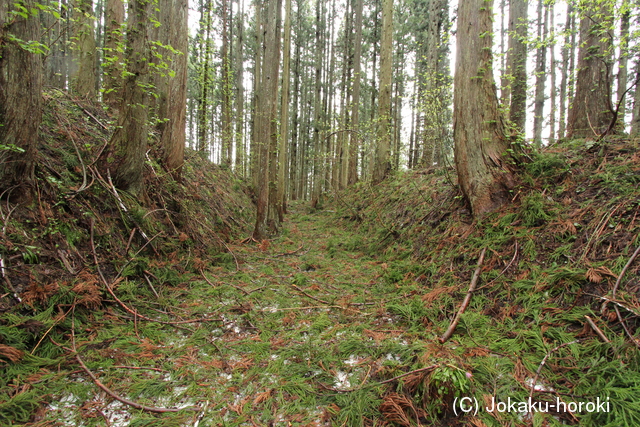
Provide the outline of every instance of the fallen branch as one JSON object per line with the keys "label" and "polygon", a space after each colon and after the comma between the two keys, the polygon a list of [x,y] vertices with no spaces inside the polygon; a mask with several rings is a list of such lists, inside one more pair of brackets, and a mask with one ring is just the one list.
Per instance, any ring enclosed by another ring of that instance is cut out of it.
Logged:
{"label": "fallen branch", "polygon": [[303,245],[302,244],[299,248],[293,251],[287,252],[280,254],[275,255],[274,258],[288,256],[294,255],[298,252],[303,249]]}
{"label": "fallen branch", "polygon": [[310,295],[300,288],[294,284],[292,284],[292,287],[305,296],[321,303],[326,304],[330,304],[329,302],[325,301]]}
{"label": "fallen branch", "polygon": [[486,248],[483,248],[478,261],[476,269],[474,272],[469,289],[454,319],[447,330],[442,336],[439,341],[442,343],[446,342],[452,335],[459,322],[461,316],[465,311],[470,301],[471,296],[475,289],[478,281],[482,265],[486,251]]}
{"label": "fallen branch", "polygon": [[179,412],[184,410],[187,411],[194,411],[199,412],[201,408],[197,407],[175,408],[161,408],[148,406],[137,403],[122,397],[118,395],[103,384],[89,368],[84,363],[77,352],[74,355],[76,360],[88,376],[90,376],[96,386],[97,386],[114,399],[120,402],[138,409],[149,412],[158,413]]}

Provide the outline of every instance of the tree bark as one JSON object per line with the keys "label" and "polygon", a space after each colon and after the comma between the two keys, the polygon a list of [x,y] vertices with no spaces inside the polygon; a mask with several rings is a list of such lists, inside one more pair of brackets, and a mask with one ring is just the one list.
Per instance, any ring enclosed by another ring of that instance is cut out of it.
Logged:
{"label": "tree bark", "polygon": [[186,139],[187,66],[188,46],[188,0],[158,0],[161,26],[158,33],[160,42],[171,46],[177,53],[170,51],[163,52],[163,56],[167,61],[172,73],[156,74],[156,92],[158,96],[156,101],[158,116],[161,120],[157,127],[160,135],[161,163],[177,182],[181,180],[181,173],[184,161],[184,151]]}
{"label": "tree bark", "polygon": [[237,19],[237,27],[235,57],[236,95],[236,113],[235,148],[235,172],[241,176],[246,176],[245,168],[246,146],[245,148],[244,117],[244,60],[243,56],[244,28],[244,3],[240,0],[239,13]]}
{"label": "tree bark", "polygon": [[200,25],[204,28],[200,42],[201,47],[200,52],[202,56],[200,59],[201,63],[199,76],[200,90],[200,95],[198,101],[198,151],[205,153],[209,150],[208,137],[208,121],[209,99],[210,73],[211,52],[212,48],[211,33],[212,20],[211,13],[211,0],[204,0]]}
{"label": "tree bark", "polygon": [[608,32],[613,14],[613,7],[609,2],[595,3],[585,1],[581,3],[580,46],[578,57],[576,91],[568,116],[568,138],[582,138],[598,135],[606,129],[611,121],[612,115],[609,109],[611,105],[611,69],[612,41]]}
{"label": "tree bark", "polygon": [[556,104],[557,93],[556,84],[556,71],[555,48],[555,9],[554,7],[555,3],[547,4],[549,23],[549,43],[550,65],[549,71],[550,79],[550,98],[549,129],[550,129],[548,142],[550,144],[555,141],[556,115],[557,111]]}
{"label": "tree bark", "polygon": [[[630,135],[635,136],[640,135],[640,88],[636,85],[634,93],[634,99],[632,112],[631,127]],[[636,58],[636,79],[640,79],[640,58]]]}
{"label": "tree bark", "polygon": [[148,125],[147,90],[143,87],[149,82],[148,69],[149,48],[148,31],[148,16],[151,3],[147,0],[131,0],[128,5],[127,39],[125,56],[127,67],[127,76],[124,80],[120,112],[116,129],[110,141],[110,149],[106,159],[106,167],[114,172],[114,183],[117,188],[127,191],[136,196],[144,195],[144,172],[145,156],[147,149]]}
{"label": "tree bark", "polygon": [[278,176],[277,195],[278,199],[276,207],[278,211],[279,222],[283,222],[286,209],[287,196],[285,179],[288,174],[288,143],[289,105],[290,71],[291,20],[291,0],[285,0],[285,7],[284,38],[283,61],[282,88],[281,105],[281,126],[279,134],[278,169]]}
{"label": "tree bark", "polygon": [[322,178],[321,163],[325,160],[321,158],[322,154],[322,143],[320,129],[320,123],[322,115],[322,64],[324,45],[322,38],[322,31],[323,23],[321,9],[321,0],[316,0],[315,39],[315,83],[315,89],[313,110],[314,110],[313,127],[313,178],[311,199],[310,204],[314,210],[319,203],[322,190]]}
{"label": "tree bark", "polygon": [[527,76],[526,71],[527,49],[526,43],[528,28],[528,13],[527,15],[528,4],[527,0],[511,0],[509,10],[509,41],[508,62],[507,67],[509,75],[509,99],[510,103],[509,112],[509,117],[518,132],[524,134],[526,119],[526,106]]}
{"label": "tree bark", "polygon": [[393,0],[383,0],[382,34],[381,38],[380,59],[380,73],[378,109],[377,137],[376,146],[376,154],[372,178],[373,183],[379,183],[386,177],[390,170],[390,147],[392,131],[391,116],[392,65],[393,60],[392,56],[393,34]]}
{"label": "tree bark", "polygon": [[478,216],[499,208],[512,198],[510,191],[514,186],[515,180],[511,166],[505,154],[510,147],[504,122],[498,110],[498,99],[492,71],[492,0],[467,0],[459,4],[458,15],[457,50],[454,84],[454,125],[455,159],[459,184],[474,216]]}
{"label": "tree bark", "polygon": [[222,22],[223,26],[222,33],[222,45],[221,49],[222,69],[222,116],[221,125],[222,129],[221,164],[230,168],[232,159],[233,138],[232,115],[232,93],[233,89],[231,81],[231,59],[229,53],[229,37],[228,0],[222,0]]}
{"label": "tree bark", "polygon": [[348,175],[346,183],[351,186],[356,183],[358,179],[357,169],[358,165],[359,132],[360,124],[360,113],[361,81],[362,80],[361,71],[362,41],[363,7],[363,0],[355,0],[355,21],[354,26],[355,30],[354,41],[353,72],[353,96],[351,108],[351,121],[354,132],[351,132],[349,136]]}
{"label": "tree bark", "polygon": [[90,99],[96,99],[97,76],[96,69],[96,47],[92,0],[77,0],[74,4],[74,31],[75,45],[73,53],[73,62],[71,76],[71,88],[74,93],[80,96]]}
{"label": "tree bark", "polygon": [[534,122],[533,126],[534,136],[534,143],[540,147],[542,144],[542,130],[544,119],[543,115],[545,100],[546,63],[547,39],[547,19],[548,9],[543,8],[543,0],[538,0],[537,25],[538,25],[537,40],[539,46],[536,55],[536,80],[534,102]]}
{"label": "tree bark", "polygon": [[[29,51],[23,43],[36,42],[40,39],[38,15],[30,14],[27,18],[11,13],[15,9],[7,2],[1,2],[0,7],[0,198],[18,202],[30,200],[33,190],[34,171],[39,127],[42,116],[42,56]],[[30,11],[35,9],[35,0],[23,0],[17,4]],[[8,34],[12,35],[18,40],[9,40]]]}
{"label": "tree bark", "polygon": [[262,78],[262,65],[264,45],[263,47],[264,39],[263,19],[264,7],[260,0],[256,0],[255,3],[255,47],[253,78],[253,87],[251,129],[251,136],[249,162],[250,162],[249,168],[250,172],[251,180],[256,190],[259,185],[260,169],[260,155],[261,151],[258,146],[259,130],[257,127],[258,117],[258,104],[261,102],[259,98],[261,94],[258,88],[261,84]]}
{"label": "tree bark", "polygon": [[257,190],[258,194],[256,220],[253,236],[257,241],[263,239],[271,232],[275,231],[276,224],[268,224],[269,214],[270,197],[276,197],[271,188],[271,181],[277,178],[271,172],[271,166],[277,144],[277,119],[278,105],[277,101],[279,64],[280,60],[280,18],[281,0],[266,0],[265,5],[267,12],[265,32],[265,49],[263,59],[260,86],[256,88],[259,93],[257,98],[255,132],[256,130],[256,146],[259,155],[258,182]]}

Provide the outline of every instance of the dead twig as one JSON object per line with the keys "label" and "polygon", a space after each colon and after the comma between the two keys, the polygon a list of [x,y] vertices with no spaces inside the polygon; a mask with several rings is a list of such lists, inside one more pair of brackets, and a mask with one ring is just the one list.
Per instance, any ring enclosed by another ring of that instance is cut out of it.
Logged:
{"label": "dead twig", "polygon": [[585,249],[583,253],[577,262],[581,262],[587,255],[589,251],[592,244],[602,233],[604,229],[608,223],[613,214],[624,204],[621,203],[618,205],[606,215],[603,216],[598,224],[595,229],[593,233],[589,238],[586,245],[585,244]]}
{"label": "dead twig", "polygon": [[336,308],[341,309],[345,308],[343,306],[333,305],[326,305],[322,306],[312,306],[296,307],[274,308],[264,308],[260,311],[265,312],[272,312],[274,313],[280,311],[287,311],[304,310],[317,309]]}
{"label": "dead twig", "polygon": [[540,375],[542,369],[551,355],[553,353],[561,348],[583,341],[580,339],[578,339],[573,341],[564,343],[557,346],[548,352],[543,359],[540,364],[537,370],[534,378],[532,382],[529,397],[529,401],[531,401],[537,384],[538,379]]}
{"label": "dead twig", "polygon": [[598,298],[604,301],[603,305],[609,302],[610,302],[628,311],[638,317],[640,317],[640,313],[636,312],[635,310],[631,308],[626,306],[620,302],[616,300],[609,298],[593,294],[587,293],[584,294],[588,295],[593,296]]}
{"label": "dead twig", "polygon": [[158,294],[153,285],[147,274],[144,274],[144,276],[150,288],[156,297],[156,298],[160,298],[159,294]]}
{"label": "dead twig", "polygon": [[585,315],[586,320],[589,325],[600,338],[606,343],[610,343],[610,341],[603,332],[595,323],[589,316]]}
{"label": "dead twig", "polygon": [[118,366],[113,366],[113,368],[123,369],[140,370],[150,370],[158,372],[166,373],[170,371],[168,371],[163,369],[151,367],[138,367],[134,366],[116,365]]}
{"label": "dead twig", "polygon": [[90,228],[90,243],[95,264],[100,277],[106,288],[109,293],[122,308],[129,313],[134,316],[134,320],[138,318],[149,321],[169,325],[174,325],[190,323],[196,323],[213,320],[215,319],[198,319],[179,321],[171,322],[155,319],[142,315],[136,310],[129,307],[121,300],[117,296],[103,274],[99,264],[94,242],[94,219],[91,217]]}
{"label": "dead twig", "polygon": [[467,307],[470,301],[471,296],[475,289],[478,281],[482,265],[486,251],[486,248],[483,248],[478,261],[476,269],[474,272],[470,286],[461,306],[456,315],[454,319],[447,330],[442,336],[439,341],[442,343],[446,342],[451,336],[460,320],[461,315],[463,314]]}
{"label": "dead twig", "polygon": [[[612,293],[612,299],[616,299],[616,294],[620,284],[627,270],[633,262],[640,252],[640,244],[634,252],[627,262],[618,276],[613,288]],[[629,338],[636,346],[636,347],[640,348],[640,344],[633,335],[624,322],[624,320],[621,315],[618,307],[614,306],[617,317],[625,332]],[[604,309],[607,302],[603,303],[602,311]]]}

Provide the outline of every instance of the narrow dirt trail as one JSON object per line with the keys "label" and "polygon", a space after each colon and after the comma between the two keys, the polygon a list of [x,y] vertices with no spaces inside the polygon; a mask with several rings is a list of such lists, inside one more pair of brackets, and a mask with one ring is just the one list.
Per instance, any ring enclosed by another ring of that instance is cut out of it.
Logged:
{"label": "narrow dirt trail", "polygon": [[175,287],[158,288],[144,300],[139,296],[146,286],[141,282],[125,281],[116,288],[122,299],[150,316],[171,312],[173,321],[204,318],[208,321],[170,325],[125,318],[114,313],[97,320],[90,344],[78,350],[87,364],[114,393],[149,406],[194,409],[159,415],[136,410],[101,393],[82,373],[71,374],[58,401],[51,404],[49,416],[68,425],[103,425],[105,418],[110,426],[139,425],[168,426],[359,425],[375,419],[382,388],[381,379],[399,374],[414,360],[419,343],[414,326],[421,327],[405,303],[416,288],[410,281],[401,281],[386,264],[364,253],[367,243],[349,224],[338,224],[334,213],[326,211],[307,213],[308,208],[301,204],[293,204],[280,236],[270,241],[228,245],[234,255],[224,254],[212,260],[192,260],[202,273]]}

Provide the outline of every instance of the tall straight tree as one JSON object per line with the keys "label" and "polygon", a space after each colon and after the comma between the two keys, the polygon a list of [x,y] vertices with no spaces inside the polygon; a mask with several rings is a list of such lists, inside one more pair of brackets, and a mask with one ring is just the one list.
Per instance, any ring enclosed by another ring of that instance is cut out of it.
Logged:
{"label": "tall straight tree", "polygon": [[211,0],[203,0],[200,24],[203,31],[199,40],[200,46],[201,63],[199,72],[200,94],[198,101],[198,151],[205,153],[209,149],[208,144],[208,123],[209,101],[210,77],[210,67],[212,52],[211,30],[212,24]]}
{"label": "tall straight tree", "polygon": [[322,158],[321,135],[322,103],[322,65],[324,46],[322,37],[323,33],[323,15],[321,5],[321,0],[316,0],[315,11],[316,15],[315,20],[315,75],[314,88],[315,90],[313,108],[314,113],[313,120],[313,181],[310,205],[315,209],[319,202],[322,190],[322,182],[321,163],[325,160]]}
{"label": "tall straight tree", "polygon": [[498,99],[492,71],[492,28],[493,0],[466,0],[459,3],[456,63],[454,82],[454,126],[455,160],[459,184],[474,216],[495,210],[510,200],[515,179],[505,154],[509,146],[505,123],[499,111]]}
{"label": "tall straight tree", "polygon": [[420,37],[424,40],[420,50],[422,58],[419,62],[421,66],[420,86],[422,109],[422,153],[420,163],[425,166],[432,166],[436,161],[436,153],[438,145],[442,143],[439,133],[439,122],[442,111],[439,104],[439,72],[438,68],[439,60],[440,29],[442,25],[441,13],[442,2],[437,0],[429,1],[425,31],[421,31]]}
{"label": "tall straight tree", "polygon": [[245,147],[244,126],[245,122],[244,117],[244,59],[243,55],[244,49],[244,5],[243,0],[238,0],[239,6],[239,13],[236,19],[237,23],[236,39],[235,60],[236,93],[235,106],[236,125],[235,136],[235,172],[241,176],[245,176],[245,156],[246,152]]}
{"label": "tall straight tree", "polygon": [[580,26],[580,45],[577,68],[576,91],[568,116],[568,137],[575,138],[594,136],[604,131],[611,121],[612,115],[609,109],[611,101],[610,97],[612,78],[611,74],[612,40],[610,30],[613,17],[613,2],[603,1],[595,2],[584,0],[580,3],[579,12],[581,17]]}
{"label": "tall straight tree", "polygon": [[95,99],[97,86],[96,53],[96,46],[92,0],[76,0],[73,4],[74,8],[73,19],[74,42],[73,65],[71,75],[71,89],[78,95],[91,99]]}
{"label": "tall straight tree", "polygon": [[188,0],[158,0],[160,26],[158,33],[159,41],[163,44],[172,47],[164,53],[163,57],[168,59],[171,72],[155,74],[155,85],[158,98],[156,102],[158,116],[161,120],[158,125],[161,154],[160,162],[171,175],[177,180],[181,180],[181,172],[184,161],[184,152],[186,137],[186,102],[187,80],[188,30]]}
{"label": "tall straight tree", "polygon": [[631,11],[631,6],[629,0],[623,0],[620,11],[621,15],[620,20],[620,52],[618,64],[617,89],[617,103],[620,105],[618,113],[618,119],[621,124],[621,127],[624,128],[626,112],[626,102],[623,100],[626,94],[628,81],[628,74],[629,38]]}
{"label": "tall straight tree", "polygon": [[232,111],[232,93],[233,89],[231,81],[232,74],[231,61],[231,57],[229,52],[230,38],[229,23],[228,0],[222,0],[222,45],[221,49],[222,69],[222,148],[221,164],[231,167],[233,143]]}
{"label": "tall straight tree", "polygon": [[536,55],[536,69],[535,71],[536,79],[534,101],[534,122],[533,126],[534,134],[534,142],[540,147],[542,143],[541,138],[544,118],[543,113],[545,101],[546,64],[547,38],[547,21],[548,9],[543,7],[544,0],[538,0],[537,15],[537,39],[538,47]]}
{"label": "tall straight tree", "polygon": [[259,166],[259,150],[258,145],[259,131],[257,127],[258,119],[258,106],[261,87],[262,76],[263,48],[264,37],[263,20],[264,6],[260,0],[255,0],[255,22],[254,35],[255,41],[253,76],[253,87],[251,129],[250,158],[249,156],[250,166],[250,173],[252,182],[255,188],[258,188],[260,175]]}
{"label": "tall straight tree", "polygon": [[271,174],[271,162],[275,161],[274,157],[277,145],[278,80],[280,56],[280,20],[281,0],[266,0],[263,6],[266,8],[267,18],[265,23],[264,44],[264,54],[262,58],[261,77],[257,90],[255,121],[256,143],[257,152],[252,154],[258,156],[257,180],[258,184],[257,189],[258,196],[257,205],[256,222],[253,234],[253,238],[257,240],[265,238],[269,232],[274,232],[278,224],[269,222],[278,216],[269,212],[270,198],[276,196],[271,189],[271,180],[277,178]]}
{"label": "tall straight tree", "polygon": [[350,185],[355,184],[358,178],[357,172],[358,164],[359,133],[360,121],[360,112],[361,74],[362,40],[363,8],[363,0],[354,0],[355,4],[355,21],[354,25],[355,33],[354,39],[353,74],[353,95],[351,109],[351,120],[353,132],[349,135],[348,175],[346,184]]}
{"label": "tall straight tree", "polygon": [[277,206],[279,221],[283,222],[286,211],[287,194],[286,189],[286,178],[288,174],[288,143],[289,108],[290,68],[291,26],[291,0],[285,0],[285,7],[284,37],[283,60],[282,87],[280,115],[281,128],[279,134],[278,163],[278,176],[277,195],[278,199]]}
{"label": "tall straight tree", "polygon": [[147,91],[145,87],[149,82],[149,46],[148,31],[151,0],[130,0],[128,4],[128,19],[126,35],[126,48],[125,55],[127,76],[124,80],[121,105],[116,129],[110,140],[110,149],[103,161],[107,168],[114,172],[114,182],[117,188],[127,191],[135,195],[142,195],[144,190],[144,173],[145,154],[147,149],[148,125]]}
{"label": "tall straight tree", "polygon": [[573,80],[569,76],[573,74],[573,67],[570,67],[574,60],[574,51],[575,47],[573,42],[575,38],[574,30],[575,16],[572,3],[568,3],[567,10],[566,20],[564,28],[564,39],[562,51],[562,61],[560,87],[560,95],[558,135],[558,139],[564,138],[566,129],[566,105],[571,93],[569,89],[573,86],[568,83]]}
{"label": "tall straight tree", "polygon": [[122,32],[122,27],[125,17],[125,9],[123,0],[107,0],[105,14],[105,38],[103,52],[103,62],[102,62],[104,74],[103,83],[103,101],[107,104],[113,107],[119,107],[119,103],[121,96],[122,68],[121,64],[122,60],[121,45],[123,41]]}
{"label": "tall straight tree", "polygon": [[383,8],[382,29],[380,53],[380,80],[379,84],[380,92],[378,104],[378,112],[377,135],[375,157],[372,180],[375,183],[381,182],[387,175],[391,167],[390,162],[390,148],[392,132],[391,113],[392,67],[393,60],[392,56],[393,32],[393,0],[383,0]]}
{"label": "tall straight tree", "polygon": [[507,71],[510,81],[508,86],[509,100],[509,118],[518,132],[524,133],[526,118],[526,101],[527,79],[526,69],[527,55],[527,47],[526,42],[528,26],[527,0],[510,0],[509,5],[509,49],[507,55]]}
{"label": "tall straight tree", "polygon": [[557,92],[556,85],[556,71],[555,48],[556,43],[555,38],[555,2],[551,2],[547,4],[549,24],[549,46],[550,64],[549,68],[550,84],[550,105],[549,126],[550,130],[549,139],[549,143],[553,143],[555,139],[556,119],[557,108],[556,105]]}
{"label": "tall straight tree", "polygon": [[[29,45],[40,40],[40,27],[37,15],[30,12],[37,9],[35,0],[24,0],[16,2],[0,2],[0,197],[16,201],[28,200],[31,196],[36,154],[36,145],[38,138],[38,130],[42,115],[42,60],[40,55],[28,49]],[[28,12],[26,18],[22,13],[22,8]]]}

